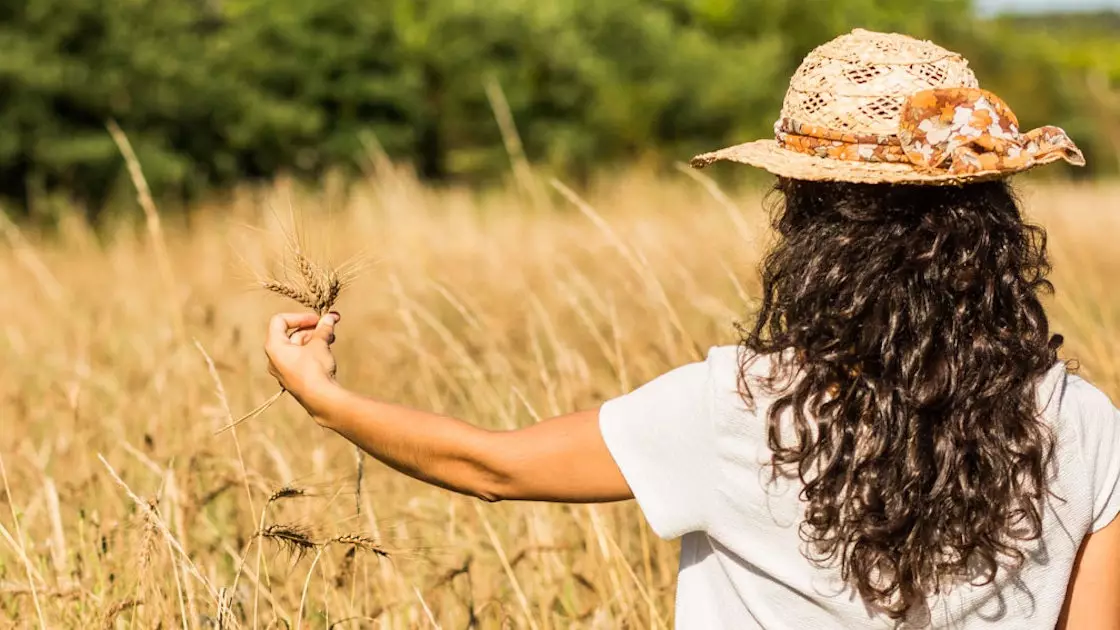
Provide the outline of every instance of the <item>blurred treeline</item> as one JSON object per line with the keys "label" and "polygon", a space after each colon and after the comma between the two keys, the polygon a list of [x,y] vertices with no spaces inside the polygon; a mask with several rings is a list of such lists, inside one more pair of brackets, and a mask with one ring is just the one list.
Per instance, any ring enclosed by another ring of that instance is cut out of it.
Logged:
{"label": "blurred treeline", "polygon": [[1115,173],[1120,152],[1120,18],[1113,14],[1064,19],[980,19],[968,0],[232,0],[21,0],[0,3],[0,195],[19,200],[18,207],[50,207],[35,200],[63,197],[94,212],[126,181],[120,156],[105,127],[114,119],[132,139],[153,189],[164,198],[189,197],[251,179],[287,174],[314,178],[329,170],[360,172],[375,145],[430,179],[484,180],[506,172],[510,165],[486,86],[500,86],[532,162],[577,179],[611,163],[641,161],[665,165],[704,149],[769,135],[789,76],[809,49],[856,26],[905,32],[957,49],[969,57],[981,81],[1011,103],[1025,127],[1054,123],[1065,127],[1086,151],[1093,174]]}

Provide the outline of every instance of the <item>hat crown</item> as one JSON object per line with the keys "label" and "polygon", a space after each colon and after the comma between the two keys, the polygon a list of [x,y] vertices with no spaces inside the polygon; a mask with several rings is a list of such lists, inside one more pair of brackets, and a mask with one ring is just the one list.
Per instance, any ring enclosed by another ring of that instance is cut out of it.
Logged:
{"label": "hat crown", "polygon": [[809,52],[793,76],[783,104],[781,116],[802,123],[821,126],[835,131],[865,134],[891,135],[897,133],[902,106],[909,96],[921,90],[954,87],[978,88],[978,81],[962,56],[930,42],[898,34],[889,34],[857,29],[851,33],[836,38]]}

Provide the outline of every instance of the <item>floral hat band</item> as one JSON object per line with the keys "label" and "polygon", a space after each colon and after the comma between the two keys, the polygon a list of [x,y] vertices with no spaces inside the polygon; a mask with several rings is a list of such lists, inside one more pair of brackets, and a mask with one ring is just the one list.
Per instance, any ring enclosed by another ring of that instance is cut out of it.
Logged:
{"label": "floral hat band", "polygon": [[905,101],[899,113],[899,128],[897,134],[888,135],[839,132],[816,125],[800,123],[790,118],[782,118],[775,123],[775,133],[778,144],[785,149],[824,158],[875,163],[906,163],[922,171],[961,175],[998,171],[1017,171],[1061,159],[1078,166],[1085,165],[1083,154],[1061,128],[1049,125],[1020,134],[1016,116],[1004,102],[991,92],[978,88],[942,88],[918,91]]}

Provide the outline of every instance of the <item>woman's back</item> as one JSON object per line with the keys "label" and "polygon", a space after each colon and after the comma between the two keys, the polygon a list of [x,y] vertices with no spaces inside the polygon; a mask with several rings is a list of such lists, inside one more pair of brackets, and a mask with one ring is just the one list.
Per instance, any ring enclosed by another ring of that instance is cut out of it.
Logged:
{"label": "woman's back", "polygon": [[[766,380],[773,365],[768,357],[741,357],[742,348],[713,348],[705,362],[684,366],[602,407],[599,418],[604,437],[652,527],[663,537],[683,536],[676,611],[678,628],[890,628],[890,619],[870,609],[833,566],[818,566],[808,559],[800,531],[805,517],[799,480],[784,475],[772,480],[771,453],[767,440],[767,412],[775,397],[754,386],[752,409],[740,394],[739,383]],[[1062,608],[1070,573],[1084,536],[1110,523],[1120,509],[1120,414],[1099,390],[1056,363],[1037,386],[1037,396],[1045,424],[1054,432],[1054,451],[1048,474],[1051,495],[1043,504],[1040,538],[1017,544],[1026,557],[1018,569],[1000,570],[993,581],[983,585],[953,584],[928,601],[928,609],[912,609],[908,620],[949,628],[1004,627],[1054,627]],[[747,379],[739,379],[742,363],[747,364]]]}

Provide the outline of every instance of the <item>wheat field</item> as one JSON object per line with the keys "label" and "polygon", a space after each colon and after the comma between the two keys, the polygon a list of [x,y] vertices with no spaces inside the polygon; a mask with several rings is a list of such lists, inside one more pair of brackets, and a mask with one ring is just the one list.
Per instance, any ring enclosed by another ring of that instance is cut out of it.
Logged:
{"label": "wheat field", "polygon": [[[491,427],[513,427],[600,403],[675,366],[701,358],[709,346],[736,342],[733,324],[751,316],[758,287],[754,268],[769,238],[759,190],[725,194],[711,182],[678,174],[621,173],[578,192],[530,179],[487,193],[425,187],[403,172],[384,165],[359,184],[308,189],[285,182],[237,193],[152,226],[139,211],[93,230],[76,215],[63,215],[56,232],[37,234],[0,218],[0,468],[0,627],[131,628],[465,628],[603,628],[672,626],[676,546],[655,539],[634,505],[487,504],[422,485],[367,459],[359,493],[351,445],[315,425],[289,397],[230,432],[215,432],[277,391],[261,349],[267,317],[293,305],[254,286],[261,276],[279,273],[285,237],[294,234],[321,261],[356,262],[361,271],[341,295],[337,350],[340,381],[368,395],[451,414]],[[1021,194],[1032,218],[1049,229],[1057,294],[1047,302],[1056,330],[1066,335],[1065,355],[1115,400],[1120,399],[1120,185],[1023,183]]]}

